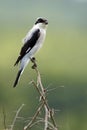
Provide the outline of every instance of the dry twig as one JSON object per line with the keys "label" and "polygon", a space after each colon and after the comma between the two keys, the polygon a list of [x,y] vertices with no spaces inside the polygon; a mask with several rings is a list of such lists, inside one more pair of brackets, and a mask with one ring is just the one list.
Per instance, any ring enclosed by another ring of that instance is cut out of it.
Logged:
{"label": "dry twig", "polygon": [[16,112],[16,114],[12,123],[10,130],[13,130],[15,123],[18,117],[19,113],[23,107],[24,105],[23,103],[18,109]]}
{"label": "dry twig", "polygon": [[[31,60],[33,64],[32,68],[36,71],[37,77],[37,82],[36,82],[33,80],[32,79],[32,83],[38,92],[40,96],[40,99],[42,100],[40,100],[42,104],[38,109],[35,114],[32,118],[30,122],[24,127],[24,130],[30,129],[33,125],[39,123],[39,122],[43,122],[44,124],[44,130],[52,129],[53,130],[58,130],[54,117],[54,115],[52,111],[49,106],[48,101],[47,103],[46,92],[42,84],[40,72],[38,71],[37,66],[35,59],[36,58],[32,58]],[[37,118],[42,108],[43,108],[45,112],[45,116],[44,116],[43,120],[39,120],[35,122],[35,121]]]}

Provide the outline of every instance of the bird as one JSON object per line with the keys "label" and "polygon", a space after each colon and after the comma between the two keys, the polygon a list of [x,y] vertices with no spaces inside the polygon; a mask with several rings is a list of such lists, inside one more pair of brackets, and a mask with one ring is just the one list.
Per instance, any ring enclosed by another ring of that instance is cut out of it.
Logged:
{"label": "bird", "polygon": [[13,87],[16,87],[19,81],[20,77],[22,74],[25,68],[28,64],[31,59],[33,58],[36,53],[42,46],[44,42],[46,36],[46,32],[48,24],[48,20],[45,18],[40,17],[36,19],[35,23],[28,33],[27,34],[22,41],[23,43],[23,45],[21,49],[18,57],[14,65],[14,66],[18,65],[19,61],[20,62],[20,66],[17,74],[16,79],[13,85]]}

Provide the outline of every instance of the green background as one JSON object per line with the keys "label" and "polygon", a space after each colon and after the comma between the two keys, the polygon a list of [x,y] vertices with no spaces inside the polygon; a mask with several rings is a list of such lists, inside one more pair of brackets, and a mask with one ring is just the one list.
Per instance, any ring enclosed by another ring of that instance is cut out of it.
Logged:
{"label": "green background", "polygon": [[[8,128],[11,124],[15,114],[14,110],[15,111],[24,103],[25,105],[22,110],[20,114],[26,121],[27,118],[32,116],[36,109],[38,104],[38,99],[39,97],[36,91],[32,85],[29,85],[29,83],[32,79],[36,79],[36,74],[31,68],[31,63],[27,66],[22,76],[18,85],[15,89],[12,87],[18,70],[18,67],[13,66],[19,53],[20,49],[22,45],[21,41],[24,37],[28,31],[33,25],[37,17],[44,17],[48,19],[49,23],[47,31],[47,36],[43,48],[36,55],[37,62],[42,78],[42,82],[44,86],[49,89],[56,88],[52,91],[48,91],[48,100],[50,107],[60,111],[55,112],[55,118],[60,130],[87,130],[87,0],[27,0],[0,0],[0,130],[4,130],[4,125],[3,120],[4,122],[3,111],[4,111],[6,115],[6,125]],[[14,130],[19,130],[24,128],[25,122],[22,120],[17,120],[15,125]],[[40,125],[35,128],[32,128],[32,130],[42,130]]]}

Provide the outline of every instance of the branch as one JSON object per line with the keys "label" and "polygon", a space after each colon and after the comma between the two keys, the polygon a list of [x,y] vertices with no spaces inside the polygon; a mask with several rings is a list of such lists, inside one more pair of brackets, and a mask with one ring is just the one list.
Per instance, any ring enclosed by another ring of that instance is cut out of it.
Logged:
{"label": "branch", "polygon": [[[44,130],[46,130],[50,129],[50,125],[51,126],[53,130],[58,130],[56,123],[54,119],[54,115],[51,109],[50,108],[46,98],[46,92],[42,84],[40,72],[38,71],[36,62],[35,58],[32,58],[31,60],[33,64],[32,68],[36,71],[37,77],[37,83],[33,80],[32,79],[32,83],[38,92],[40,96],[41,101],[40,99],[41,102],[42,100],[42,104],[41,109],[40,108],[38,113],[38,110],[37,110],[35,115],[34,115],[32,119],[28,124],[28,125],[24,127],[24,130],[26,130],[26,129],[31,127],[29,126],[33,126],[35,123],[34,122],[37,117],[37,116],[41,110],[42,108],[43,107],[45,112],[44,121]],[[51,119],[51,121],[49,124],[49,119]],[[39,122],[38,120],[37,122]]]}
{"label": "branch", "polygon": [[38,108],[36,112],[32,118],[32,119],[24,128],[24,130],[26,130],[30,128],[31,128],[31,126],[36,119],[42,108],[44,104],[41,104],[39,108]]}
{"label": "branch", "polygon": [[11,126],[10,130],[13,130],[14,126],[19,114],[24,105],[23,103],[18,109],[14,118]]}
{"label": "branch", "polygon": [[[48,126],[47,122],[48,118],[49,115],[55,128],[57,128],[57,126],[53,116],[53,113],[48,104],[46,98],[46,91],[45,93],[44,88],[42,84],[40,72],[38,71],[37,67],[35,68],[37,75],[37,82],[39,86],[40,84],[41,91],[38,91],[40,95],[42,100],[43,100],[44,104],[45,112],[45,118],[46,122],[45,120],[45,126],[44,130],[47,130]],[[39,89],[38,88],[38,90],[39,90]]]}

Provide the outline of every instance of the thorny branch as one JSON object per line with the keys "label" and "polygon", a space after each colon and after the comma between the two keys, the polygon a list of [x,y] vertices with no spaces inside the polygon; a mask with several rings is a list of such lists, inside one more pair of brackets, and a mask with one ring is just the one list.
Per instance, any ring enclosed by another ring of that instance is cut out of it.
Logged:
{"label": "thorny branch", "polygon": [[[33,79],[32,82],[32,83],[38,92],[39,93],[42,105],[39,107],[34,116],[33,116],[31,121],[24,127],[24,130],[26,130],[32,127],[34,123],[35,124],[41,122],[41,121],[44,122],[44,130],[49,130],[47,129],[52,130],[50,129],[54,130],[58,130],[54,117],[53,112],[49,106],[49,105],[46,98],[46,92],[42,84],[40,72],[38,71],[36,62],[35,58],[32,58],[31,60],[33,64],[32,68],[36,71],[37,77],[37,81],[36,83]],[[44,118],[42,119],[44,120],[40,120],[36,122],[34,122],[37,118],[42,108],[44,108],[45,114]],[[51,119],[51,123],[50,121]]]}

